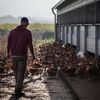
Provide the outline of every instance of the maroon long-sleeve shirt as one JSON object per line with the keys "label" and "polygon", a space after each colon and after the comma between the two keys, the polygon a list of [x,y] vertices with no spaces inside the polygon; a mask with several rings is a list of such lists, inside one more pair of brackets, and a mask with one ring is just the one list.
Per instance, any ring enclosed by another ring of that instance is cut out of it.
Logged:
{"label": "maroon long-sleeve shirt", "polygon": [[28,46],[32,54],[34,54],[33,49],[32,40],[32,36],[31,31],[27,29],[20,25],[21,26],[18,26],[10,32],[9,36],[8,37],[8,47],[7,45],[8,52],[8,56],[11,51],[11,56],[27,56],[27,55]]}

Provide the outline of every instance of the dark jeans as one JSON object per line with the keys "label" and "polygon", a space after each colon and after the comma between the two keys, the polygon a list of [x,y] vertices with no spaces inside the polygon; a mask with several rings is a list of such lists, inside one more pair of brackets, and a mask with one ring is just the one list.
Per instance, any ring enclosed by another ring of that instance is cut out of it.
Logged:
{"label": "dark jeans", "polygon": [[20,92],[21,91],[23,86],[22,86],[24,78],[24,73],[25,75],[27,61],[26,57],[12,57],[13,65],[14,72],[16,83],[15,92]]}

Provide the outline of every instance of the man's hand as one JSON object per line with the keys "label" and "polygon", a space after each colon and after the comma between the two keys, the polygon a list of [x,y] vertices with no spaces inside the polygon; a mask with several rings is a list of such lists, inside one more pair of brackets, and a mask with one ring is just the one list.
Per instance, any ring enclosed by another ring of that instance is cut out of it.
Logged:
{"label": "man's hand", "polygon": [[7,55],[7,59],[10,59],[11,58],[11,54],[10,53]]}
{"label": "man's hand", "polygon": [[35,57],[33,53],[33,60],[35,60]]}
{"label": "man's hand", "polygon": [[7,58],[8,63],[11,64],[12,64],[12,57],[8,55]]}

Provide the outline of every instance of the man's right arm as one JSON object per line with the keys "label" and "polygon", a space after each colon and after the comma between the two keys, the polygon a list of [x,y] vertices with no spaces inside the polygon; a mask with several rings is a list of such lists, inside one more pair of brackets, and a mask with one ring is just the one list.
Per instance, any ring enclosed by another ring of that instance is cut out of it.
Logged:
{"label": "man's right arm", "polygon": [[33,49],[33,45],[31,41],[29,43],[29,48],[33,58],[34,61],[35,59],[34,50]]}
{"label": "man's right arm", "polygon": [[34,51],[33,47],[32,40],[32,35],[30,31],[29,37],[28,41],[29,39],[28,45],[33,58],[34,61],[35,59]]}

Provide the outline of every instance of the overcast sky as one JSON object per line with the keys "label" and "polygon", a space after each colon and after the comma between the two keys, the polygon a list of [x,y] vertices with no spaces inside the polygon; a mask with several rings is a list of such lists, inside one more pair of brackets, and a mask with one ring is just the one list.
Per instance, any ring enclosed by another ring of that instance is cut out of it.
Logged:
{"label": "overcast sky", "polygon": [[0,16],[11,15],[16,16],[14,17],[20,16],[35,17],[40,17],[49,18],[53,18],[53,15],[51,9],[56,3],[60,1],[61,0],[0,0]]}

